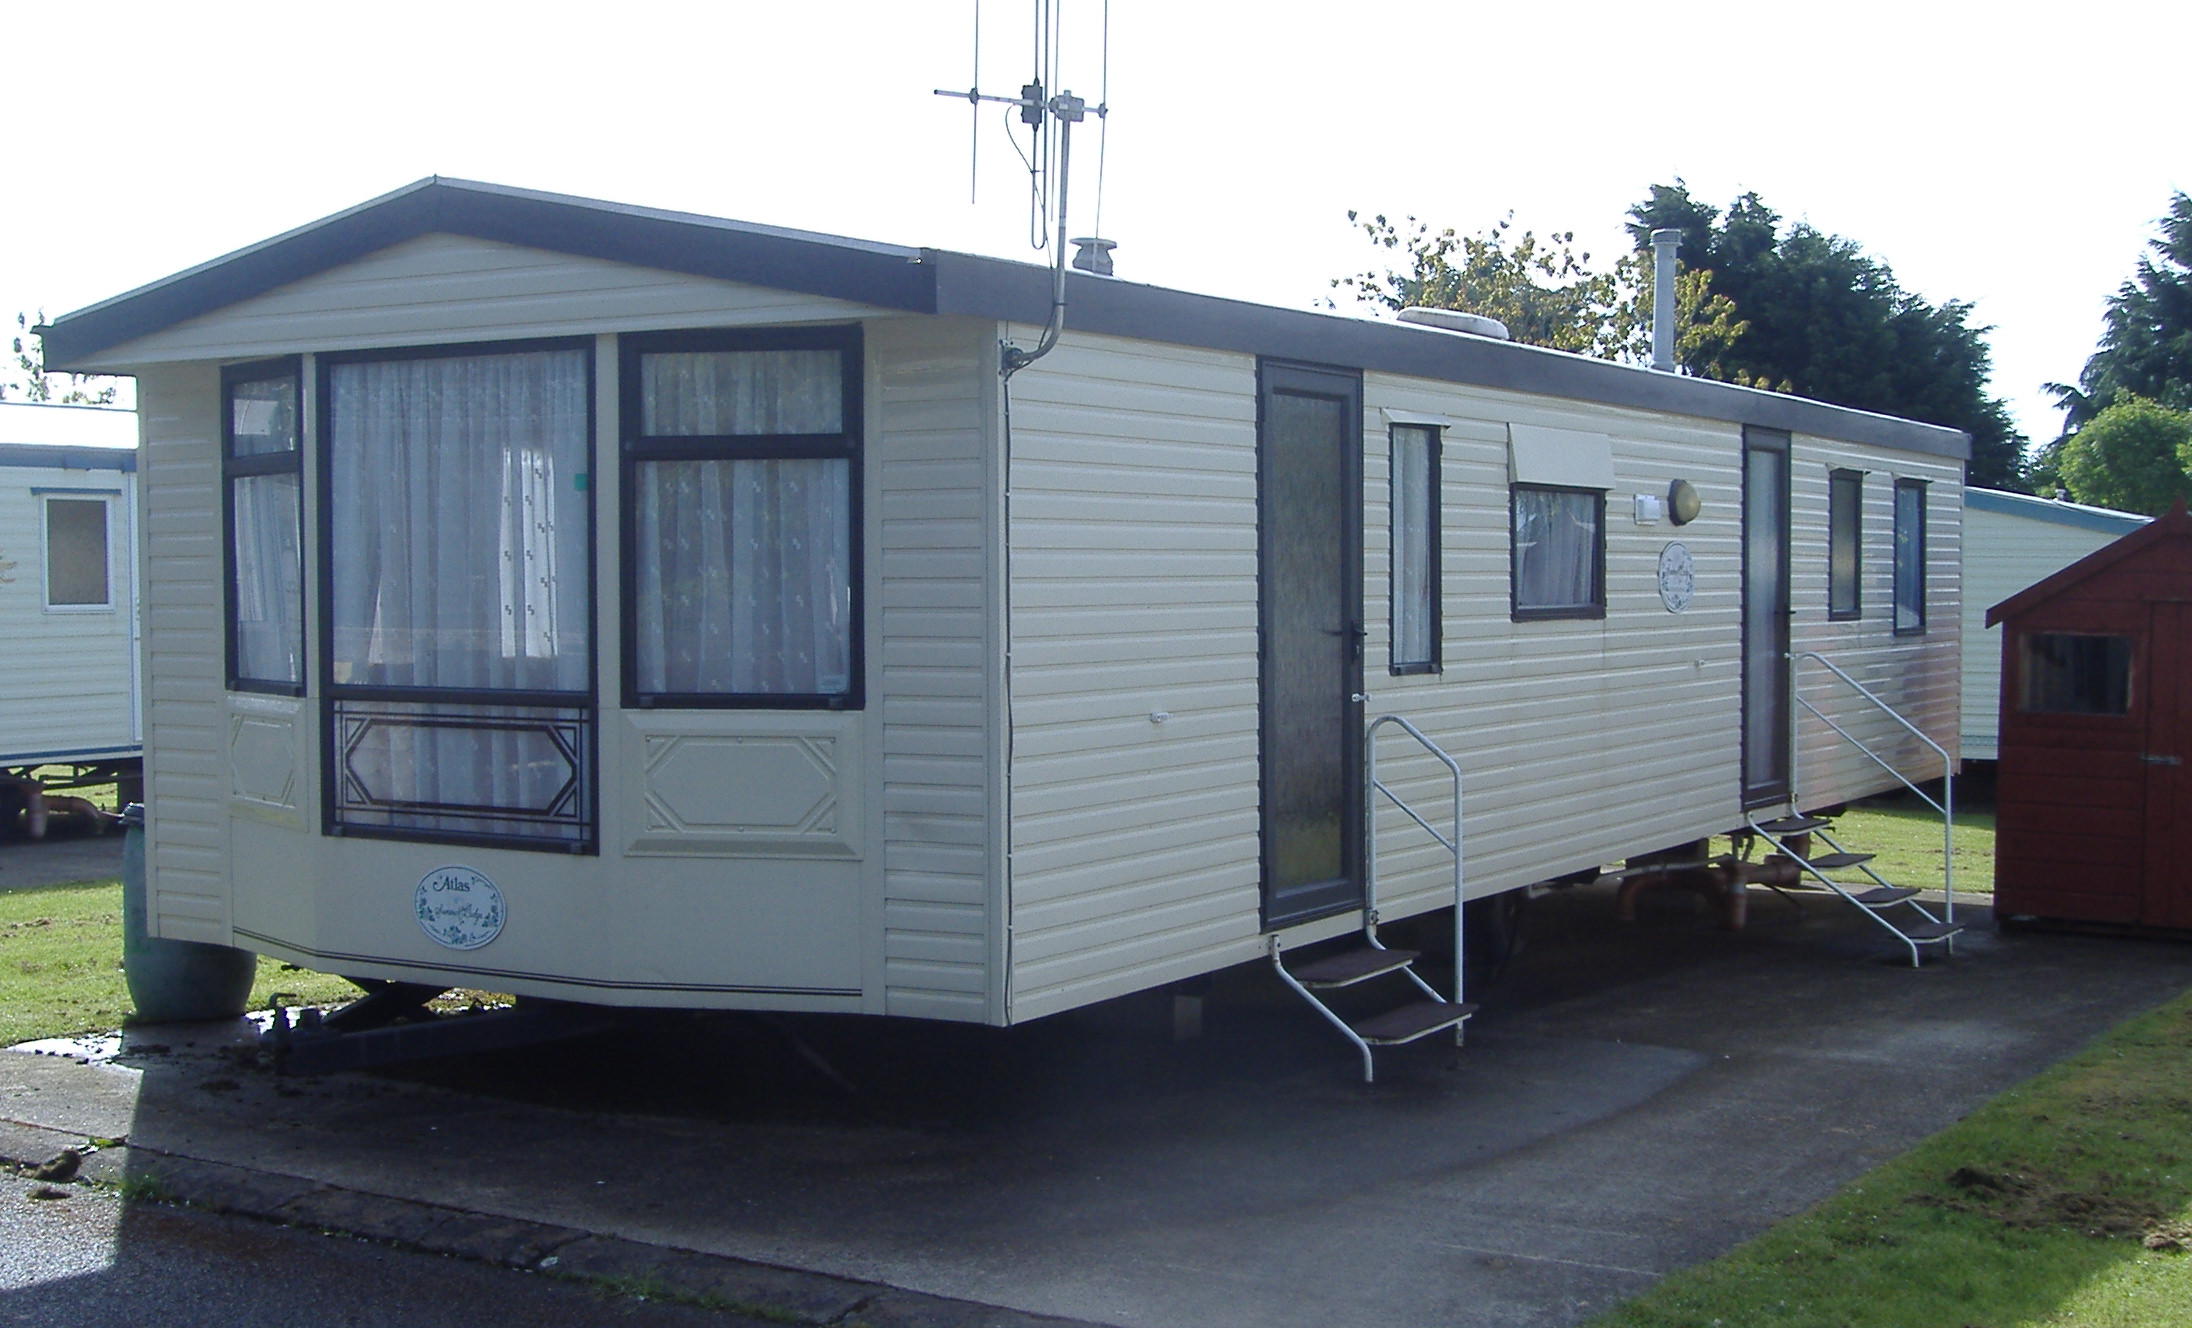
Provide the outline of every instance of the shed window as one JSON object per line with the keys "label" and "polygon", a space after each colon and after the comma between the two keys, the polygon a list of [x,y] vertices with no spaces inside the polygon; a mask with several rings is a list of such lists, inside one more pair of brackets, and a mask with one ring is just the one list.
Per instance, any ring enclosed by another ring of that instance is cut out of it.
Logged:
{"label": "shed window", "polygon": [[232,367],[224,372],[224,450],[227,608],[227,672],[230,688],[295,695],[303,692],[302,453],[300,367],[295,359]]}
{"label": "shed window", "polygon": [[857,328],[687,333],[627,336],[623,344],[625,595],[626,704],[641,706],[851,707],[860,705],[858,563],[861,350]]}
{"label": "shed window", "polygon": [[46,604],[51,609],[100,609],[113,607],[109,561],[109,503],[105,497],[78,498],[48,497],[45,501],[45,540]]}
{"label": "shed window", "polygon": [[591,353],[589,344],[536,344],[336,356],[322,361],[325,619],[330,829],[408,838],[593,849],[592,525],[587,476],[591,444]]}
{"label": "shed window", "polygon": [[1603,491],[1517,483],[1511,486],[1512,579],[1512,614],[1515,620],[1604,617],[1605,504]]}
{"label": "shed window", "polygon": [[2019,707],[2023,712],[2092,715],[2124,715],[2130,712],[2132,641],[2126,636],[2058,633],[2030,633],[2022,636]]}
{"label": "shed window", "polygon": [[1923,633],[1926,626],[1926,515],[1925,510],[1926,484],[1923,480],[1901,479],[1896,482],[1895,507],[1893,588],[1894,630],[1897,635]]}
{"label": "shed window", "polygon": [[1861,617],[1862,471],[1836,468],[1829,473],[1829,620],[1849,620]]}
{"label": "shed window", "polygon": [[1393,425],[1390,437],[1391,491],[1391,672],[1398,674],[1437,672],[1440,660],[1440,435],[1436,425]]}

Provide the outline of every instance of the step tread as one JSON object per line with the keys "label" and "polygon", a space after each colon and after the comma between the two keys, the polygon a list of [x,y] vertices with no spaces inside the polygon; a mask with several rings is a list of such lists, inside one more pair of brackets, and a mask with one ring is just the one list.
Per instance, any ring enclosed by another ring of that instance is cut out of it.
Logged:
{"label": "step tread", "polygon": [[1454,1026],[1466,1020],[1477,1011],[1476,1004],[1424,1000],[1354,1022],[1349,1025],[1364,1041],[1378,1045],[1394,1045],[1409,1042]]}
{"label": "step tread", "polygon": [[1322,956],[1287,968],[1296,980],[1310,987],[1342,987],[1408,967],[1417,955],[1417,951],[1400,949],[1382,949],[1365,945],[1356,948]]}
{"label": "step tread", "polygon": [[1853,867],[1876,859],[1877,853],[1834,852],[1807,858],[1798,857],[1798,861],[1816,870],[1829,871]]}
{"label": "step tread", "polygon": [[1915,943],[1931,943],[1945,940],[1958,934],[1966,929],[1967,924],[1963,922],[1922,922],[1898,923],[1895,929]]}
{"label": "step tread", "polygon": [[1777,836],[1804,833],[1830,826],[1831,820],[1810,816],[1793,816],[1758,823],[1756,828],[1768,834]]}
{"label": "step tread", "polygon": [[1853,894],[1855,901],[1868,907],[1881,907],[1913,898],[1921,892],[1916,888],[1904,886],[1883,886]]}

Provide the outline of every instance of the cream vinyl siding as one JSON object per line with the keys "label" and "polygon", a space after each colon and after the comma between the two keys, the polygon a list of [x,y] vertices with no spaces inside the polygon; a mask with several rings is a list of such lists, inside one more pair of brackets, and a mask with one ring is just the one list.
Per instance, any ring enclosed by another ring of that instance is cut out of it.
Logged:
{"label": "cream vinyl siding", "polygon": [[143,652],[146,693],[145,767],[150,931],[157,936],[219,944],[231,943],[229,902],[227,724],[224,696],[223,573],[218,369],[210,364],[155,369],[139,375],[145,593]]}
{"label": "cream vinyl siding", "polygon": [[1252,958],[1258,936],[1256,362],[1244,356],[1070,333],[1053,353],[1011,381],[1010,501],[1012,1019],[1023,1020]]}
{"label": "cream vinyl siding", "polygon": [[[1467,893],[1473,898],[1712,834],[1739,821],[1738,629],[1740,606],[1740,430],[1736,426],[1374,374],[1366,381],[1364,565],[1369,713],[1404,715],[1447,749],[1463,766]],[[1509,425],[1609,438],[1614,485],[1606,494],[1606,618],[1515,622],[1510,617]],[[1442,673],[1390,676],[1390,514],[1386,412],[1444,417],[1441,466],[1444,630]],[[1380,910],[1389,918],[1451,904],[1452,860],[1399,810],[1379,798],[1377,833]],[[1380,776],[1442,831],[1451,824],[1450,778],[1414,741],[1388,727],[1378,736]],[[1695,483],[1704,501],[1700,519],[1684,527],[1634,521],[1634,494],[1663,495],[1676,477]],[[1689,548],[1696,571],[1695,595],[1683,613],[1669,613],[1657,593],[1660,550],[1677,540]]]}
{"label": "cream vinyl siding", "polygon": [[[137,571],[132,561],[135,476],[119,469],[0,464],[0,628],[7,636],[8,680],[0,692],[0,766],[51,756],[121,751],[136,746],[131,632]],[[103,606],[48,608],[47,500],[103,503],[105,508],[108,603]]]}
{"label": "cream vinyl siding", "polygon": [[2120,529],[2112,532],[2048,519],[2049,500],[2019,495],[1990,495],[1991,499],[2033,508],[2033,516],[1983,509],[1967,503],[1964,509],[1965,592],[1961,618],[1963,649],[1961,723],[1964,757],[1968,760],[1995,760],[1999,755],[2002,630],[1984,623],[1988,609],[2146,523],[2146,518],[2119,513]]}
{"label": "cream vinyl siding", "polygon": [[[1961,464],[1955,460],[1858,447],[1800,433],[1792,441],[1792,651],[1817,653],[1833,661],[1955,757],[1958,751],[1962,533]],[[1817,665],[1800,657],[1795,666],[1796,691],[1914,781],[1942,775],[1942,758]],[[1806,809],[1831,805],[1899,786],[1854,746],[1798,707],[1794,800]],[[1828,621],[1828,472],[1842,468],[1862,471],[1861,618],[1838,622]],[[1926,626],[1923,636],[1893,634],[1894,490],[1898,478],[1926,481]]]}
{"label": "cream vinyl siding", "polygon": [[984,321],[899,320],[870,323],[866,342],[873,367],[871,485],[879,509],[868,567],[879,602],[879,632],[869,644],[873,696],[881,717],[881,1013],[994,1022],[1003,1021],[1001,800],[1003,767],[1001,598],[992,551],[1001,539],[994,443],[996,327]]}
{"label": "cream vinyl siding", "polygon": [[201,359],[245,359],[290,354],[302,349],[328,351],[669,328],[762,326],[855,319],[872,310],[857,304],[457,236],[431,235],[399,243],[347,264],[104,352],[94,358],[98,364],[131,365]]}

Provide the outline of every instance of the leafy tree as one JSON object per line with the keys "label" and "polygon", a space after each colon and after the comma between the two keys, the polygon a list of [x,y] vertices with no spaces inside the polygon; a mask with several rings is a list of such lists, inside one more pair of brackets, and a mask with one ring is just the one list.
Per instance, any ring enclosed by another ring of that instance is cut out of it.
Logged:
{"label": "leafy tree", "polygon": [[2119,393],[2116,400],[2061,443],[2054,458],[2055,471],[2064,487],[2079,502],[2160,516],[2178,501],[2192,499],[2192,411],[2180,410],[2128,393]]}
{"label": "leafy tree", "polygon": [[[1554,232],[1541,239],[1530,229],[1514,233],[1512,213],[1483,233],[1462,237],[1450,228],[1437,230],[1412,216],[1397,225],[1382,214],[1366,220],[1351,210],[1348,215],[1375,246],[1405,257],[1405,268],[1365,272],[1333,281],[1334,288],[1351,291],[1358,301],[1394,309],[1419,306],[1462,310],[1500,319],[1516,342],[1632,362],[1645,362],[1650,354],[1653,295],[1649,256],[1631,254],[1602,270],[1593,267],[1589,252],[1576,249],[1573,232]],[[1681,272],[1677,281],[1678,357],[1705,358],[1744,334],[1732,303],[1712,291],[1708,273]]]}
{"label": "leafy tree", "polygon": [[1647,197],[1630,209],[1630,232],[1641,251],[1653,229],[1673,227],[1684,233],[1679,255],[1687,266],[1711,273],[1711,283],[1749,326],[1746,335],[1685,366],[1698,375],[1784,390],[1838,404],[1941,424],[1967,431],[1973,441],[1968,476],[1973,484],[2012,488],[2020,481],[2023,443],[2002,401],[1985,391],[1992,361],[1984,327],[1971,326],[1972,305],[1957,300],[1934,305],[1900,288],[1887,264],[1864,253],[1860,245],[1800,222],[1783,229],[1781,217],[1755,193],[1745,193],[1723,211],[1697,201],[1679,178],[1673,185],[1651,185]]}
{"label": "leafy tree", "polygon": [[2132,279],[2126,280],[2108,302],[2099,348],[2084,366],[2078,385],[2048,384],[2066,413],[2065,434],[2073,433],[2094,420],[2125,395],[2134,395],[2178,409],[2192,409],[2192,197],[2181,191],[2174,194],[2167,214],[2159,220],[2159,235],[2148,243],[2153,255],[2140,259]]}
{"label": "leafy tree", "polygon": [[106,377],[50,372],[46,369],[42,341],[34,329],[45,323],[45,314],[41,309],[34,320],[19,312],[11,349],[13,363],[9,367],[18,377],[0,379],[0,401],[18,393],[23,400],[35,403],[109,405],[117,401],[119,393],[117,380]]}

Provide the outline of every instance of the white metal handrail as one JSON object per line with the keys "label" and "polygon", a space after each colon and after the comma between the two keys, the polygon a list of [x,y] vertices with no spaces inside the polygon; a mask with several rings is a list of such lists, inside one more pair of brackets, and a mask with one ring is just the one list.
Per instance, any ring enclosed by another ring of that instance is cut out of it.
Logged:
{"label": "white metal handrail", "polygon": [[[1409,719],[1397,714],[1386,714],[1372,720],[1365,732],[1367,783],[1365,810],[1365,841],[1367,864],[1365,887],[1367,916],[1377,918],[1377,881],[1378,869],[1376,795],[1382,794],[1450,853],[1453,861],[1454,1004],[1464,1003],[1465,952],[1463,946],[1464,859],[1462,843],[1462,775],[1459,763]],[[1451,835],[1443,833],[1378,777],[1377,731],[1389,724],[1401,728],[1447,769],[1451,778],[1453,817]],[[1457,1042],[1462,1033],[1456,1025]]]}
{"label": "white metal handrail", "polygon": [[[1954,781],[1953,762],[1946,749],[1851,675],[1818,652],[1791,652],[1790,659],[1799,665],[1806,660],[1815,661],[1938,755],[1942,764],[1942,799],[1936,800],[1891,763],[1801,695],[1801,687],[1791,687],[1795,702],[1903,785],[1943,817],[1943,862],[1944,921],[1954,923],[1955,909],[1953,877]],[[1799,767],[1801,745],[1792,729],[1790,745],[1791,789],[1801,787],[1795,776]]]}

